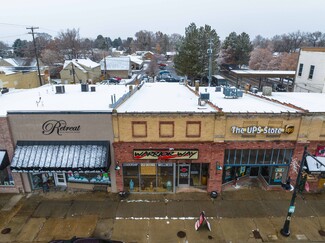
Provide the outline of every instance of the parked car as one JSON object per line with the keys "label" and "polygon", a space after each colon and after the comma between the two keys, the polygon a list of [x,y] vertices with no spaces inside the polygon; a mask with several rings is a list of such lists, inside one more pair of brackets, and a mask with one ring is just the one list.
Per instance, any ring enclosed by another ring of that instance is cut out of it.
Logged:
{"label": "parked car", "polygon": [[109,78],[108,80],[104,80],[99,83],[103,85],[115,84],[119,84],[120,82],[120,80],[116,78]]}
{"label": "parked car", "polygon": [[275,90],[278,92],[286,92],[287,91],[285,86],[282,84],[277,84]]}

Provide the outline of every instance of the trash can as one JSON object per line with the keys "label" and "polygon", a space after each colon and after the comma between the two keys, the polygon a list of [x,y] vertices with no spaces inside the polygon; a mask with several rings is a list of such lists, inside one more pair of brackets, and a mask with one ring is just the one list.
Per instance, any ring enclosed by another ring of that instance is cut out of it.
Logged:
{"label": "trash can", "polygon": [[213,191],[210,193],[210,197],[215,199],[216,197],[217,199],[218,193],[217,191]]}

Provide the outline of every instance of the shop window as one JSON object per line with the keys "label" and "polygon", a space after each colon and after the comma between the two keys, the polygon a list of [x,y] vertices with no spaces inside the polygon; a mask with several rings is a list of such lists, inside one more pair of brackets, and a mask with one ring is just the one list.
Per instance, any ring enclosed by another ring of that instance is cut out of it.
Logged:
{"label": "shop window", "polygon": [[248,149],[244,149],[243,151],[242,149],[241,158],[241,164],[245,164],[252,163],[252,162],[255,163],[255,161],[251,161],[250,158],[250,150]]}
{"label": "shop window", "polygon": [[159,122],[159,136],[161,137],[165,137],[169,138],[174,137],[174,122]]}
{"label": "shop window", "polygon": [[0,170],[0,186],[14,186],[14,181],[12,176],[8,171],[7,169],[2,169],[4,170]]}
{"label": "shop window", "polygon": [[161,163],[157,164],[157,186],[156,191],[159,192],[172,192],[173,190],[173,177],[174,179],[173,172],[173,164],[171,163]]}
{"label": "shop window", "polygon": [[262,166],[261,170],[261,174],[262,176],[269,185],[270,181],[269,183],[270,177],[271,168],[273,167],[269,166]]}
{"label": "shop window", "polygon": [[138,122],[133,121],[132,124],[132,136],[135,137],[147,137],[147,122],[143,121],[136,121]]}
{"label": "shop window", "polygon": [[70,182],[84,183],[97,184],[110,184],[110,180],[109,175],[107,172],[89,173],[82,172],[76,171],[69,171],[67,174],[67,181]]}
{"label": "shop window", "polygon": [[139,165],[135,163],[123,163],[123,176],[124,188],[129,191],[134,192],[139,192],[140,190],[139,170]]}
{"label": "shop window", "polygon": [[140,166],[140,175],[141,179],[140,184],[140,188],[142,192],[146,192],[144,191],[151,192],[156,191],[156,164],[152,163],[141,163]]}
{"label": "shop window", "polygon": [[289,165],[291,163],[293,151],[292,149],[285,149],[284,152],[283,164],[285,164]]}
{"label": "shop window", "polygon": [[201,122],[199,121],[187,121],[186,124],[186,137],[200,137],[201,135]]}
{"label": "shop window", "polygon": [[265,153],[265,149],[261,149],[259,150],[258,151],[257,159],[256,163],[259,164],[263,164],[264,162]]}
{"label": "shop window", "polygon": [[265,151],[264,164],[272,164],[272,160],[273,150],[271,149],[266,149]]}
{"label": "shop window", "polygon": [[256,164],[257,155],[257,151],[256,149],[252,149],[250,150],[249,159],[249,163],[252,164]]}

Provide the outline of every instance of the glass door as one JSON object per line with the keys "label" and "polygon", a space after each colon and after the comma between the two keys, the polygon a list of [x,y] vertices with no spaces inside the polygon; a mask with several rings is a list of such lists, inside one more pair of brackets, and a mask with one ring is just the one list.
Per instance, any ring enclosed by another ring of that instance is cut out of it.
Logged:
{"label": "glass door", "polygon": [[178,167],[178,186],[181,187],[186,187],[190,186],[190,169],[190,165],[188,164],[179,164]]}
{"label": "glass door", "polygon": [[57,186],[64,186],[68,185],[66,183],[66,178],[65,173],[54,173],[54,178],[56,187]]}

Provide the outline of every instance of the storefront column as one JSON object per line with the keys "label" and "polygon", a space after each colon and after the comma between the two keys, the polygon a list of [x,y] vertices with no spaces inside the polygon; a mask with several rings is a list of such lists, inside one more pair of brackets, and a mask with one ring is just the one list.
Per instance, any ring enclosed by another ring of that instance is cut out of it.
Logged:
{"label": "storefront column", "polygon": [[222,188],[222,172],[224,161],[224,155],[225,153],[224,146],[216,145],[217,146],[212,145],[212,147],[211,151],[213,151],[211,154],[210,166],[209,171],[209,177],[207,189],[208,192],[215,191],[216,191],[221,194]]}
{"label": "storefront column", "polygon": [[[289,177],[290,177],[292,185],[295,186],[294,184],[298,175],[297,172],[298,174],[300,164],[304,151],[305,146],[307,146],[310,144],[307,142],[297,142],[295,148],[294,153],[293,151],[292,162],[291,160],[288,176]],[[308,149],[307,150],[308,152]]]}

